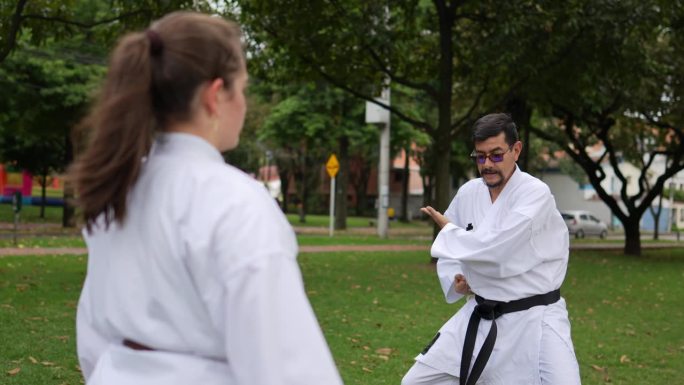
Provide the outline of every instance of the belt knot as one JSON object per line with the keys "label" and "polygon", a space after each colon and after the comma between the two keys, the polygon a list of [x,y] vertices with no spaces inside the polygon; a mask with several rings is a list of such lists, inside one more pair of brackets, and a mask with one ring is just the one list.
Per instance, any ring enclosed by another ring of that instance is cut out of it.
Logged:
{"label": "belt knot", "polygon": [[483,300],[476,305],[475,310],[480,317],[487,320],[492,320],[497,318],[503,314],[499,301]]}

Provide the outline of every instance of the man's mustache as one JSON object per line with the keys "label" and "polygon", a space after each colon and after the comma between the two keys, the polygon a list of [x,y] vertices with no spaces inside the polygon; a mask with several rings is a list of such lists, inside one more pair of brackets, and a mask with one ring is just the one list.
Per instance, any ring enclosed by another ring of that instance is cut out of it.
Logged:
{"label": "man's mustache", "polygon": [[490,173],[494,173],[498,174],[501,172],[495,169],[489,168],[485,168],[481,170],[481,174]]}

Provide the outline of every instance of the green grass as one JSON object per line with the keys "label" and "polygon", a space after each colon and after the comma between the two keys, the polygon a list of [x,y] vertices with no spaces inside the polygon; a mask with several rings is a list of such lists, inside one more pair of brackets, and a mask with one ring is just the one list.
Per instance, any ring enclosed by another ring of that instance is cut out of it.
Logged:
{"label": "green grass", "polygon": [[[286,214],[287,218],[292,226],[303,227],[317,227],[328,228],[330,219],[330,217],[326,215],[306,215],[306,223],[300,223],[298,214]],[[373,217],[361,217],[349,216],[347,219],[347,228],[367,228],[372,229],[376,227],[377,218]],[[427,229],[431,229],[431,224],[426,221],[422,221],[416,220],[406,223],[395,220],[390,220],[388,226],[390,229],[395,228],[405,228],[422,230]]]}
{"label": "green grass", "polygon": [[12,237],[6,233],[0,240],[0,248],[5,247],[36,248],[51,248],[74,247],[85,247],[85,243],[83,239],[80,235],[40,236],[21,236],[17,237],[17,242],[16,247]]}
{"label": "green grass", "polygon": [[614,384],[672,384],[681,383],[684,372],[684,328],[684,249],[664,249],[660,250],[644,250],[644,257],[625,257],[616,252],[581,252],[573,253],[563,292],[568,302],[572,325],[574,341],[581,365],[583,384],[599,384],[610,380]]}
{"label": "green grass", "polygon": [[[0,258],[0,322],[3,332],[3,340],[0,352],[0,383],[8,385],[18,384],[29,385],[67,384],[72,385],[81,383],[75,349],[75,337],[74,333],[75,311],[78,295],[85,271],[85,258],[69,256],[45,256],[43,257],[12,257]],[[14,376],[7,373],[18,368],[21,371]]]}
{"label": "green grass", "polygon": [[[62,214],[63,210],[62,207],[48,206],[45,207],[45,218],[40,218],[40,206],[30,205],[23,205],[20,214],[20,223],[51,223],[62,224]],[[11,204],[0,204],[0,222],[14,223],[14,212]]]}
{"label": "green grass", "polygon": [[[645,250],[642,258],[622,256],[614,252],[573,252],[563,292],[568,302],[576,350],[580,364],[583,384],[655,385],[680,383],[684,375],[684,249]],[[347,253],[300,254],[299,259],[305,279],[307,292],[347,385],[397,384],[413,362],[413,358],[460,305],[446,305],[425,252],[368,253]],[[41,257],[0,257],[0,324],[4,330],[0,361],[0,383],[9,385],[22,384],[76,384],[80,382],[74,346],[74,308],[85,269],[85,258],[66,256],[45,256]],[[16,368],[22,369],[18,374],[9,376],[7,372]]]}
{"label": "green grass", "polygon": [[[62,198],[64,196],[64,192],[63,188],[57,188],[47,187],[46,190],[46,197],[58,198]],[[32,191],[32,196],[37,197],[41,197],[42,195],[42,187],[38,184],[37,184],[33,186]]]}
{"label": "green grass", "polygon": [[399,244],[424,244],[426,247],[432,244],[432,239],[427,237],[413,236],[414,237],[400,236],[392,236],[386,239],[382,239],[374,235],[364,236],[366,235],[335,235],[331,237],[328,235],[317,235],[301,234],[297,236],[299,245],[313,246],[332,245],[377,245],[390,244],[394,245]]}

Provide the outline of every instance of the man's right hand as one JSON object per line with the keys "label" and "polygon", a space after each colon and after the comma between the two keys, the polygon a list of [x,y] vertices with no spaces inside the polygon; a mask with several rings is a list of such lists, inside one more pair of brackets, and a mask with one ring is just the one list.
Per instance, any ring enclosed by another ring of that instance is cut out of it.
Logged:
{"label": "man's right hand", "polygon": [[446,217],[436,210],[430,206],[427,206],[420,209],[421,211],[431,217],[435,223],[439,226],[440,229],[444,227],[449,221]]}
{"label": "man's right hand", "polygon": [[456,274],[454,283],[455,291],[460,294],[464,295],[468,295],[473,294],[465,278],[462,274]]}

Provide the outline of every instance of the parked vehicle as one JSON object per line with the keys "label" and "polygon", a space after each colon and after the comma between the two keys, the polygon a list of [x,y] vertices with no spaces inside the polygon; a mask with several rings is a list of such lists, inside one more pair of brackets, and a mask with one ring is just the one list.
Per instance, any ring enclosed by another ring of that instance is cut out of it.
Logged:
{"label": "parked vehicle", "polygon": [[606,224],[592,215],[592,214],[586,211],[580,211],[575,210],[571,211],[562,211],[561,214],[568,228],[570,235],[572,235],[576,238],[583,238],[588,235],[597,235],[602,239],[606,238],[608,232]]}

